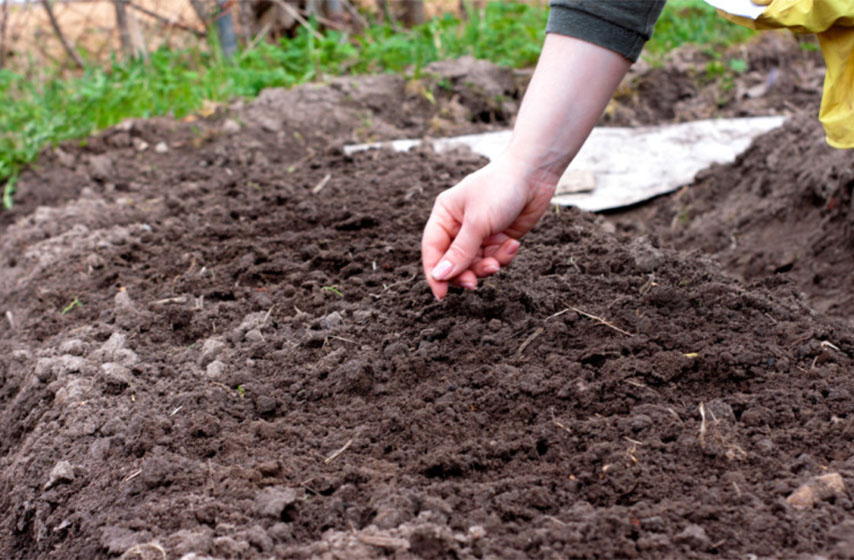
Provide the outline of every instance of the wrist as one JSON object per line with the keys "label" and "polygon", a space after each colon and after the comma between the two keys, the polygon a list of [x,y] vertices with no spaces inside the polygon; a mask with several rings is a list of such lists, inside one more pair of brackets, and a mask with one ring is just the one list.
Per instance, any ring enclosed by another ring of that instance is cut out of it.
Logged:
{"label": "wrist", "polygon": [[559,161],[549,157],[544,151],[514,149],[513,143],[494,161],[497,167],[521,184],[527,185],[530,189],[537,188],[556,188],[559,180],[568,163]]}

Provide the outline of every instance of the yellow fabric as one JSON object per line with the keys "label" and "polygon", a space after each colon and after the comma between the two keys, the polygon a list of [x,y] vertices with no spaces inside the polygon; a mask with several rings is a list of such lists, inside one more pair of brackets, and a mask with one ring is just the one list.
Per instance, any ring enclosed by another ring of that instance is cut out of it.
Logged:
{"label": "yellow fabric", "polygon": [[785,28],[797,33],[816,33],[827,68],[819,117],[825,129],[828,144],[836,148],[854,148],[854,0],[770,0],[754,0],[755,5],[769,5],[755,21],[721,12],[730,21],[758,30]]}

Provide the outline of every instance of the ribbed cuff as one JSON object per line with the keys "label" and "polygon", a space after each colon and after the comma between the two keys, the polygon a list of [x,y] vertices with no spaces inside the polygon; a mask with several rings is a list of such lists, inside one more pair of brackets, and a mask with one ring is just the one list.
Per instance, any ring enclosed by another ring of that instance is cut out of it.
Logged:
{"label": "ribbed cuff", "polygon": [[648,38],[636,31],[628,29],[584,11],[561,5],[552,5],[547,23],[546,32],[570,36],[592,43],[616,52],[633,62],[637,60]]}

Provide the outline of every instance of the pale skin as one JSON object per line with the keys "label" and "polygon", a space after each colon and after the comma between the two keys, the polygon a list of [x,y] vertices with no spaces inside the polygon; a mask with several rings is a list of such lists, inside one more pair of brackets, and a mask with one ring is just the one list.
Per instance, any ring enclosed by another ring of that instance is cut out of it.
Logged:
{"label": "pale skin", "polygon": [[520,239],[535,226],[548,207],[559,178],[580,149],[631,64],[620,54],[579,39],[551,33],[547,35],[537,66],[519,111],[510,144],[503,154],[438,196],[422,235],[422,263],[427,282],[438,301],[445,297],[451,284],[474,290],[479,280],[493,274],[511,263],[520,247]]}

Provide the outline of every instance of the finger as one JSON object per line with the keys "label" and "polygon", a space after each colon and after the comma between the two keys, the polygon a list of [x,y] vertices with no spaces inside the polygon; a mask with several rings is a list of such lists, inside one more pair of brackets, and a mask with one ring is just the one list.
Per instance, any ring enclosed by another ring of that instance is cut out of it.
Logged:
{"label": "finger", "polygon": [[473,263],[470,269],[473,270],[476,276],[482,278],[489,276],[498,272],[501,265],[495,258],[489,257],[485,257],[478,260]]}
{"label": "finger", "polygon": [[509,238],[499,246],[490,256],[491,258],[495,259],[500,266],[508,266],[517,253],[522,243],[515,239]]}
{"label": "finger", "polygon": [[485,246],[496,246],[500,245],[506,241],[511,238],[506,234],[502,233],[498,233],[490,236],[483,240],[482,244]]}
{"label": "finger", "polygon": [[452,279],[451,282],[454,285],[462,287],[471,290],[475,290],[477,287],[477,283],[478,283],[476,274],[472,270],[468,269]]}
{"label": "finger", "polygon": [[467,269],[481,248],[483,237],[471,221],[466,221],[462,226],[450,246],[429,274],[437,281],[444,281],[456,277]]}
{"label": "finger", "polygon": [[431,273],[450,246],[452,238],[448,229],[441,226],[443,211],[435,206],[425,227],[422,237],[422,247],[421,245],[423,271],[433,295],[439,300],[444,298],[448,290],[448,282],[434,279]]}

